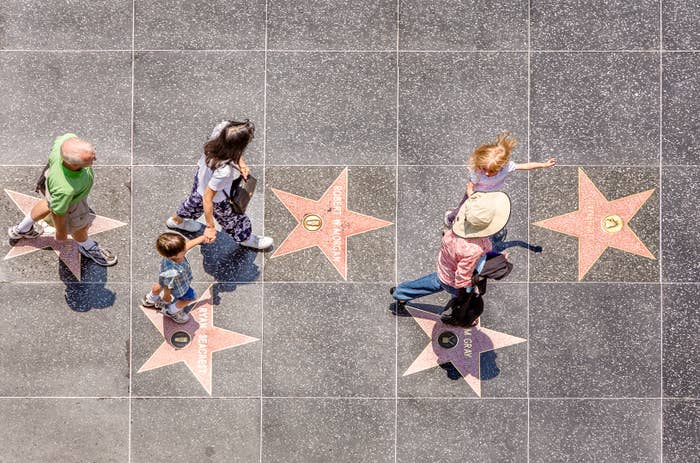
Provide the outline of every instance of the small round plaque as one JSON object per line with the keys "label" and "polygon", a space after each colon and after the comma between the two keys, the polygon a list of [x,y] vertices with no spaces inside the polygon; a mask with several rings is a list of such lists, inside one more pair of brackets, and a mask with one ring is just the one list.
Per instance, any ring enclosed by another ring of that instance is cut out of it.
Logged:
{"label": "small round plaque", "polygon": [[171,335],[170,340],[171,345],[177,348],[183,348],[187,346],[191,342],[191,338],[190,334],[184,331],[176,331]]}
{"label": "small round plaque", "polygon": [[458,339],[457,335],[449,331],[447,331],[440,334],[438,338],[438,344],[442,347],[448,349],[455,347],[458,343]]}
{"label": "small round plaque", "polygon": [[302,225],[306,230],[311,231],[316,231],[322,228],[323,223],[321,217],[315,214],[308,214],[303,217],[302,221]]}
{"label": "small round plaque", "polygon": [[601,223],[602,229],[608,233],[616,233],[620,231],[623,227],[624,223],[621,217],[618,215],[612,214],[614,215],[608,215],[604,217]]}

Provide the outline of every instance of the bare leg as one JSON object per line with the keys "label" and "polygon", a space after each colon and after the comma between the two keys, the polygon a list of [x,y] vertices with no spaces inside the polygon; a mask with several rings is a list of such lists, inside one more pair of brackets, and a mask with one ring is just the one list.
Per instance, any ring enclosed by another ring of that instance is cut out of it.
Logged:
{"label": "bare leg", "polygon": [[35,222],[44,218],[49,215],[50,211],[47,200],[43,199],[34,206],[31,211],[30,214],[31,219],[35,221]]}
{"label": "bare leg", "polygon": [[87,240],[88,238],[88,230],[89,226],[88,226],[76,231],[71,234],[74,240],[79,242],[83,242]]}

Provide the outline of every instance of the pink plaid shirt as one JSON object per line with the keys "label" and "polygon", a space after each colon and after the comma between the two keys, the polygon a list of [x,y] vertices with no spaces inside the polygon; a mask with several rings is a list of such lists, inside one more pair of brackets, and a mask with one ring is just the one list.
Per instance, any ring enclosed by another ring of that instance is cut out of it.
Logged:
{"label": "pink plaid shirt", "polygon": [[437,271],[439,279],[444,283],[450,286],[457,288],[468,287],[472,285],[472,276],[475,266],[484,254],[492,249],[491,243],[488,237],[482,238],[462,238],[457,236],[451,230],[446,232],[442,239],[441,247],[437,264]]}

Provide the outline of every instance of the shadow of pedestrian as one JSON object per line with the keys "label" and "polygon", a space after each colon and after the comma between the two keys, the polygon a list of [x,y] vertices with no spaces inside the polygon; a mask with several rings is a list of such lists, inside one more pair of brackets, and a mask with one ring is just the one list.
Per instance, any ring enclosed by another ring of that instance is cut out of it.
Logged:
{"label": "shadow of pedestrian", "polygon": [[116,293],[106,288],[107,274],[107,268],[98,265],[89,259],[82,258],[81,261],[81,280],[79,280],[62,261],[59,261],[59,276],[62,282],[66,285],[65,296],[66,301],[70,309],[77,312],[87,312],[93,309],[104,309],[113,306],[116,300]]}
{"label": "shadow of pedestrian", "polygon": [[507,234],[507,229],[504,228],[499,232],[491,236],[490,238],[494,251],[501,252],[508,248],[517,246],[525,248],[533,252],[538,253],[542,252],[542,246],[533,245],[521,240],[505,241]]}

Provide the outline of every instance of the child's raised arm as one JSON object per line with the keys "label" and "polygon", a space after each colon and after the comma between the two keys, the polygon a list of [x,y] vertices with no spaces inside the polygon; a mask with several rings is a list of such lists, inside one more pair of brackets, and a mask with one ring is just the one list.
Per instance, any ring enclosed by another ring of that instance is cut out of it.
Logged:
{"label": "child's raised arm", "polygon": [[556,163],[556,158],[551,158],[544,162],[533,162],[520,164],[516,164],[515,170],[530,170],[544,168],[548,168],[554,166]]}
{"label": "child's raised arm", "polygon": [[204,235],[202,235],[198,237],[191,240],[187,240],[185,246],[185,252],[189,251],[192,247],[199,245],[203,243],[205,239]]}

